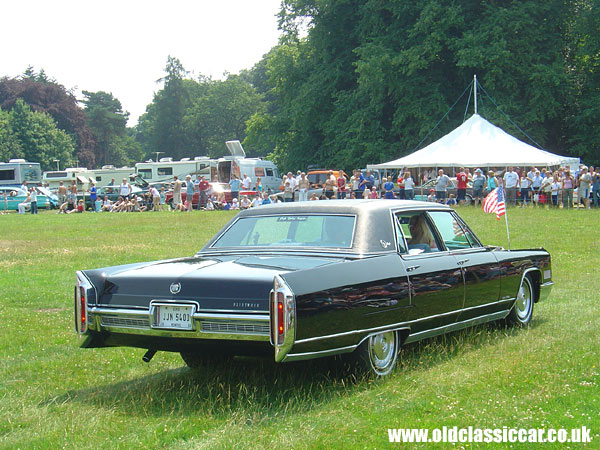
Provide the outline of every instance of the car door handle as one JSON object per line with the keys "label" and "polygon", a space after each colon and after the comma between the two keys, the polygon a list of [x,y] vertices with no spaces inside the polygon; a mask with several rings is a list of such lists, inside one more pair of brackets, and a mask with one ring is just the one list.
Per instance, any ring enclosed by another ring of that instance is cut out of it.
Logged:
{"label": "car door handle", "polygon": [[421,265],[414,265],[416,266],[411,266],[407,267],[406,271],[409,272],[411,272],[421,267],[419,266]]}
{"label": "car door handle", "polygon": [[462,266],[463,265],[469,261],[469,259],[465,259],[457,261],[457,264]]}

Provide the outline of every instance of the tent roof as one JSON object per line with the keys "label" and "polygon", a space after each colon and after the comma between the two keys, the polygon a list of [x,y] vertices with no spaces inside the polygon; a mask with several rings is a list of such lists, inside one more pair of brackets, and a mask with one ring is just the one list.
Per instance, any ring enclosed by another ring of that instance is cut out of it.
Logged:
{"label": "tent roof", "polygon": [[385,163],[367,166],[371,169],[388,169],[409,167],[503,167],[508,165],[525,166],[553,166],[567,164],[577,164],[580,159],[561,156],[536,148],[517,139],[475,113],[474,115],[453,131],[440,139],[424,148],[402,158]]}

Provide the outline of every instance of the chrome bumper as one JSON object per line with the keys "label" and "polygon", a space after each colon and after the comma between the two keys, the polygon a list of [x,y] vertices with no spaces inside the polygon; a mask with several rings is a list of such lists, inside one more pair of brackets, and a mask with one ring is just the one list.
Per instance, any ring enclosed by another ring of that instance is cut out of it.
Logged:
{"label": "chrome bumper", "polygon": [[192,313],[192,330],[177,330],[154,327],[154,320],[151,310],[138,310],[92,307],[88,308],[88,330],[100,332],[105,331],[116,333],[172,338],[204,339],[259,341],[270,341],[270,323],[268,314],[238,314],[199,312]]}
{"label": "chrome bumper", "polygon": [[553,286],[555,282],[550,281],[540,284],[539,301],[546,300],[550,294]]}

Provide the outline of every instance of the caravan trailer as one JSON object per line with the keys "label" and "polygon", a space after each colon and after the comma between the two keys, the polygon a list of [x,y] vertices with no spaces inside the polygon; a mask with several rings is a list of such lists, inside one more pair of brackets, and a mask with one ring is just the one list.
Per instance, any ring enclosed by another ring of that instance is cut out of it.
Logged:
{"label": "caravan trailer", "polygon": [[253,183],[260,177],[264,191],[278,191],[282,181],[276,165],[271,161],[258,158],[245,158],[245,152],[239,140],[233,141],[227,141],[226,145],[231,155],[223,157],[218,159],[218,180],[222,183],[228,183],[234,173],[240,179],[245,173],[252,179]]}
{"label": "caravan trailer", "polygon": [[0,185],[5,186],[21,186],[24,181],[34,184],[39,184],[42,179],[42,174],[40,164],[41,163],[29,162],[23,159],[10,159],[8,163],[0,162]]}
{"label": "caravan trailer", "polygon": [[161,158],[158,162],[150,161],[135,164],[135,174],[147,181],[152,183],[166,181],[171,181],[176,176],[181,179],[187,175],[196,176],[203,176],[208,180],[212,180],[216,175],[216,161],[206,156],[192,158],[183,158],[178,161],[173,161],[171,157]]}
{"label": "caravan trailer", "polygon": [[120,183],[123,178],[129,178],[134,173],[135,169],[131,167],[126,167],[116,168],[111,165],[107,165],[99,169],[89,169],[80,167],[76,168],[68,168],[58,171],[52,171],[44,172],[43,177],[44,183],[47,183],[50,189],[57,189],[61,181],[66,186],[71,185],[73,180],[76,181],[79,190],[88,190],[90,181],[94,181],[96,185],[100,187],[108,185],[114,177],[116,183]]}

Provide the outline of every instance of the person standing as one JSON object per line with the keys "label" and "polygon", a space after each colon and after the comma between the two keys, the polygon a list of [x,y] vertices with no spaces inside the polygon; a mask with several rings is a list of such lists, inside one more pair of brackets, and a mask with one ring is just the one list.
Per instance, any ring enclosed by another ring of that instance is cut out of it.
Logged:
{"label": "person standing", "polygon": [[243,175],[242,186],[243,190],[247,191],[251,189],[252,183],[252,181],[250,177],[245,173]]}
{"label": "person standing", "polygon": [[360,185],[361,181],[361,177],[359,173],[356,169],[353,169],[353,174],[350,180],[353,194],[357,197],[359,196]]}
{"label": "person standing", "polygon": [[241,182],[237,176],[238,175],[232,174],[232,178],[229,182],[231,193],[232,200],[234,199],[238,199],[241,185]]}
{"label": "person standing", "polygon": [[183,184],[181,180],[179,180],[177,176],[174,176],[174,181],[173,194],[172,203],[173,209],[177,209],[178,205],[182,203],[182,199],[181,194],[182,186]]}
{"label": "person standing", "polygon": [[578,197],[578,201],[580,204],[583,203],[583,207],[588,209],[590,208],[589,199],[590,188],[592,179],[588,171],[587,166],[583,166],[579,178]]}
{"label": "person standing", "polygon": [[307,177],[305,172],[301,172],[300,176],[300,180],[298,182],[298,197],[299,201],[307,201],[308,199],[308,191],[310,188],[310,183]]}
{"label": "person standing", "polygon": [[384,198],[387,199],[394,199],[394,184],[391,179],[390,177],[389,181],[385,176],[382,180],[383,184],[384,194]]}
{"label": "person standing", "polygon": [[436,180],[436,188],[435,186],[436,200],[439,202],[444,203],[446,199],[447,187],[450,182],[450,178],[444,173],[443,169],[438,169],[438,176]]}
{"label": "person standing", "polygon": [[405,184],[404,173],[400,172],[397,178],[398,192],[398,199],[402,200],[406,198],[405,193]]}
{"label": "person standing", "polygon": [[523,170],[522,174],[523,174],[520,178],[520,183],[521,205],[524,207],[528,205],[531,201],[531,191],[532,179],[527,175],[526,175]]}
{"label": "person standing", "polygon": [[559,193],[561,189],[561,181],[559,177],[558,173],[555,173],[553,177],[553,181],[550,188],[551,192],[551,202],[552,206],[558,208],[559,202]]}
{"label": "person standing", "polygon": [[29,195],[30,199],[30,203],[31,211],[30,209],[31,214],[38,214],[37,196],[37,192],[35,187],[31,187]]}
{"label": "person standing", "polygon": [[519,175],[515,172],[513,167],[509,165],[507,172],[504,174],[503,179],[504,188],[506,193],[506,203],[513,206],[516,204],[517,190],[519,183]]}
{"label": "person standing", "polygon": [[90,196],[90,200],[92,207],[92,211],[95,212],[99,211],[99,207],[98,209],[96,205],[97,197],[97,189],[94,181],[91,181],[90,189],[89,190]]}
{"label": "person standing", "polygon": [[77,188],[76,182],[74,179],[69,187],[68,192],[68,198],[70,198],[75,204],[77,201],[77,193],[78,189]]}
{"label": "person standing", "polygon": [[339,169],[338,174],[338,176],[336,180],[337,186],[337,198],[340,199],[345,199],[346,195],[346,179],[343,171]]}
{"label": "person standing", "polygon": [[482,170],[478,168],[475,170],[473,180],[473,191],[474,205],[477,207],[482,201],[484,194],[484,189],[486,182],[486,178],[483,174]]}
{"label": "person standing", "polygon": [[160,194],[158,190],[155,186],[151,186],[150,192],[152,196],[152,210],[156,212],[159,211],[160,205]]}
{"label": "person standing", "polygon": [[404,182],[405,192],[404,192],[406,201],[407,200],[413,200],[414,198],[414,189],[415,183],[409,171],[404,172]]}
{"label": "person standing", "polygon": [[131,195],[133,190],[131,185],[129,183],[126,178],[123,178],[122,183],[119,188],[119,192],[122,197],[126,199],[128,199],[130,195]]}
{"label": "person standing", "polygon": [[67,199],[67,189],[64,185],[62,181],[60,181],[58,189],[58,193],[59,207],[66,203]]}
{"label": "person standing", "polygon": [[209,182],[203,177],[205,176],[200,176],[200,179],[198,184],[199,198],[199,208],[203,208],[206,207],[207,202],[208,198],[208,193],[210,186]]}
{"label": "person standing", "polygon": [[594,207],[598,207],[600,204],[600,171],[596,171],[592,177],[592,194]]}
{"label": "person standing", "polygon": [[193,207],[193,203],[194,189],[195,187],[190,175],[187,175],[185,185],[186,183],[186,196],[187,210],[188,212],[192,211]]}
{"label": "person standing", "polygon": [[562,181],[561,188],[563,196],[563,208],[569,208],[573,207],[573,197],[574,179],[571,174],[569,169],[565,169]]}
{"label": "person standing", "polygon": [[463,205],[465,201],[466,197],[467,184],[468,180],[468,176],[463,167],[461,167],[459,172],[457,175],[457,199],[459,205]]}

